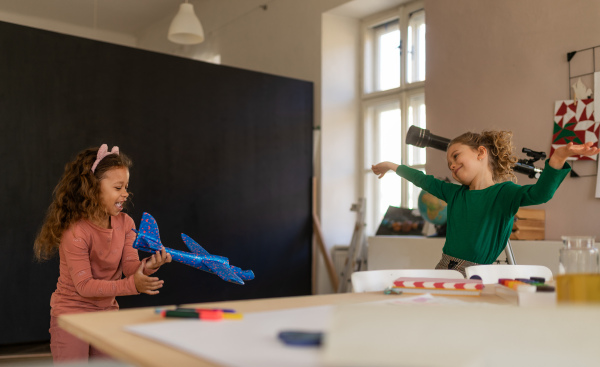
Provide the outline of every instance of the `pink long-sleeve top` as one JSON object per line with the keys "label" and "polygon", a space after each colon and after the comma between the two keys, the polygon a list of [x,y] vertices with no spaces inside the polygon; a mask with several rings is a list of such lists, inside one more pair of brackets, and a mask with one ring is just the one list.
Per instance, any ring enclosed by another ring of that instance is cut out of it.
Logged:
{"label": "pink long-sleeve top", "polygon": [[[141,264],[137,250],[132,247],[137,234],[131,229],[135,228],[135,224],[131,217],[121,212],[118,216],[111,216],[111,229],[102,228],[85,219],[78,221],[64,231],[59,248],[60,262],[60,273],[56,289],[51,298],[51,316],[57,316],[69,313],[76,313],[106,310],[114,310],[119,308],[115,296],[133,295],[138,293],[136,289],[133,276]],[[144,274],[149,275],[157,270],[143,269]]]}

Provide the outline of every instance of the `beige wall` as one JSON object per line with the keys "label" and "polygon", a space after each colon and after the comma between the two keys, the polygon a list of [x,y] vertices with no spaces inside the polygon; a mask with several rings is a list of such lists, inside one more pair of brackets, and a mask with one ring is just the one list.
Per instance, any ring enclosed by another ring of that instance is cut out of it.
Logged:
{"label": "beige wall", "polygon": [[[320,78],[321,13],[349,0],[281,0],[270,2],[251,0],[229,0],[227,1],[193,1],[196,12],[203,23],[206,39],[204,43],[194,46],[179,46],[169,42],[166,37],[171,18],[168,17],[139,33],[138,47],[171,54],[177,54],[192,58],[205,60],[204,55],[208,58],[220,54],[221,64],[236,67],[315,82]],[[260,8],[263,3],[268,3],[267,10]]]}
{"label": "beige wall", "polygon": [[[518,158],[527,158],[520,150],[525,147],[549,154],[552,134],[554,101],[569,98],[567,52],[600,45],[600,1],[594,0],[426,0],[427,44],[427,82],[426,86],[427,126],[434,134],[450,138],[468,130],[496,129],[513,130]],[[600,220],[596,214],[600,211],[600,200],[594,198],[596,175],[589,177],[572,178],[567,177],[551,201],[538,207],[546,210],[546,239],[555,240],[566,234],[594,235],[600,239]],[[428,149],[428,173],[443,177],[450,176],[443,152]],[[574,162],[575,169],[580,175],[596,173],[596,162]],[[523,175],[517,174],[519,184],[529,184],[534,182]]]}
{"label": "beige wall", "polygon": [[[358,78],[359,73],[360,23],[357,19],[331,14],[324,14],[322,22],[322,101],[321,162],[321,207],[320,216],[324,232],[325,244],[330,248],[336,245],[348,245],[351,241],[356,219],[356,213],[349,210],[352,204],[356,202],[359,195],[357,183],[360,178],[357,163],[360,159],[361,126],[359,119],[359,110],[360,104]],[[320,276],[318,289],[320,294],[331,292],[328,276]],[[319,269],[319,274],[327,274],[322,266]]]}
{"label": "beige wall", "polygon": [[104,30],[99,29],[95,29],[77,24],[71,24],[62,22],[57,20],[24,14],[20,14],[4,10],[2,2],[0,0],[0,21],[17,24],[29,27],[41,29],[55,32],[70,35],[126,46],[132,47],[136,47],[136,36],[131,34],[127,34]]}

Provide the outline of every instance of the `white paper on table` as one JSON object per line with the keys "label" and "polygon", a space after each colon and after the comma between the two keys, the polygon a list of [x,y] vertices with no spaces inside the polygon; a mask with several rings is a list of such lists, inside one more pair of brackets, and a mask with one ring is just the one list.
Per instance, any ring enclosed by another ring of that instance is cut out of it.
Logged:
{"label": "white paper on table", "polygon": [[[211,322],[188,319],[126,326],[124,330],[167,345],[193,355],[227,366],[282,366],[301,367],[322,366],[322,349],[314,347],[287,346],[278,340],[278,332],[285,330],[320,331],[325,333],[325,339],[327,338],[332,318],[337,306],[328,306],[310,307],[266,312],[244,313],[244,320],[227,320]],[[506,307],[479,302],[467,302],[449,297],[436,297],[428,294],[409,297],[395,297],[391,295],[389,299],[361,304],[379,309],[392,308],[396,309],[428,306],[455,306],[468,307],[485,306]]]}
{"label": "white paper on table", "polygon": [[347,367],[368,366],[372,367],[427,366],[499,367],[509,365],[513,367],[546,366],[598,366],[598,332],[600,325],[597,307],[541,307],[537,308],[507,307],[473,307],[455,306],[433,307],[384,307],[364,305],[344,305],[335,309],[323,352],[323,362],[324,366]]}
{"label": "white paper on table", "polygon": [[506,305],[500,305],[483,302],[468,302],[458,299],[452,297],[454,296],[435,296],[429,293],[423,294],[411,297],[404,297],[386,302],[391,305],[429,305],[452,306],[460,306],[475,307],[473,306],[482,307],[506,307]]}
{"label": "white paper on table", "polygon": [[320,365],[320,347],[288,346],[278,339],[278,332],[285,330],[324,331],[328,326],[334,306],[320,306],[265,312],[245,313],[243,320],[225,320],[214,322],[184,319],[176,321],[125,326],[126,331],[157,341],[201,358],[213,361],[226,366],[262,367],[269,366],[296,366],[308,367]]}

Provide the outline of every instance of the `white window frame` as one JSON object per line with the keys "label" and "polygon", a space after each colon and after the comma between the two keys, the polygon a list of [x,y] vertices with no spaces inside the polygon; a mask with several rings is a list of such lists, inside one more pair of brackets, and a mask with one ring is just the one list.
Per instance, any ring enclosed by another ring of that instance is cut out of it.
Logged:
{"label": "white window frame", "polygon": [[[361,190],[363,197],[370,198],[367,202],[366,220],[367,224],[366,235],[374,235],[380,222],[379,194],[374,185],[377,179],[371,170],[371,165],[380,161],[377,156],[377,148],[376,135],[372,129],[373,119],[370,115],[373,108],[396,101],[400,107],[402,124],[401,129],[403,136],[398,138],[401,147],[401,160],[395,163],[406,163],[409,148],[404,142],[405,133],[408,129],[410,98],[415,95],[422,95],[425,99],[425,81],[407,82],[407,71],[408,53],[405,49],[408,45],[408,24],[410,15],[414,12],[424,9],[424,1],[418,0],[387,11],[376,14],[362,20],[361,76],[361,107],[363,139],[362,143],[361,182]],[[389,90],[373,91],[373,78],[375,74],[372,69],[374,63],[372,50],[374,43],[372,29],[377,26],[398,19],[402,49],[400,65],[400,86]],[[409,183],[402,178],[401,191],[401,204],[406,203],[408,198]],[[424,170],[425,164],[411,166],[411,167]]]}

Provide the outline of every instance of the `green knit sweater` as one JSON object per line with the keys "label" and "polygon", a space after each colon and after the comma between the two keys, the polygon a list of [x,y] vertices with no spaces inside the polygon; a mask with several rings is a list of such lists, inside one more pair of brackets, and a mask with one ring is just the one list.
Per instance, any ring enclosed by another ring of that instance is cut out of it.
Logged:
{"label": "green knit sweater", "polygon": [[495,184],[483,190],[469,190],[468,186],[449,183],[435,178],[420,171],[401,165],[396,169],[397,174],[447,203],[447,224],[446,241],[442,251],[446,254],[461,259],[481,264],[492,264],[504,249],[512,231],[514,217],[521,206],[535,205],[544,203],[550,200],[560,184],[571,169],[566,162],[562,169],[558,170],[551,167],[546,159],[544,170],[535,184],[521,186],[509,181]]}

